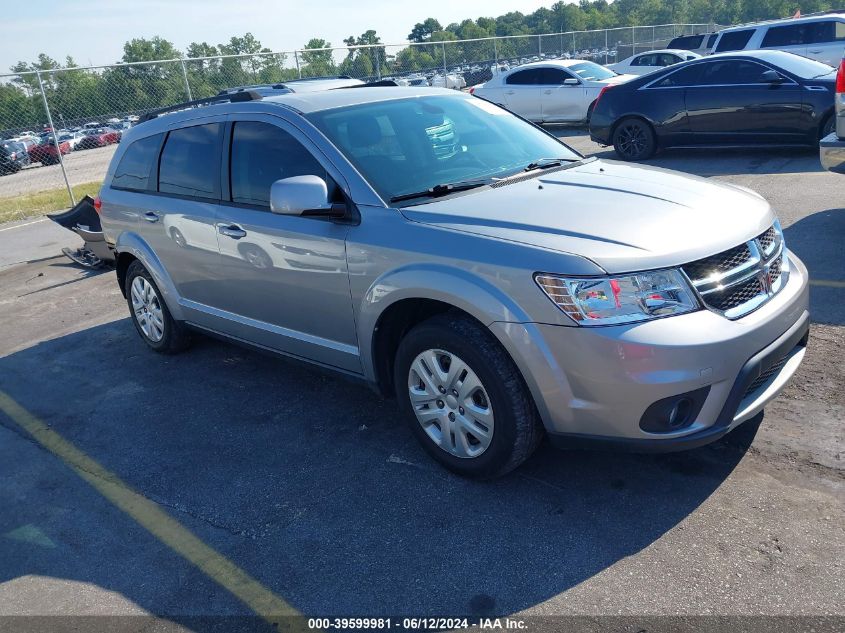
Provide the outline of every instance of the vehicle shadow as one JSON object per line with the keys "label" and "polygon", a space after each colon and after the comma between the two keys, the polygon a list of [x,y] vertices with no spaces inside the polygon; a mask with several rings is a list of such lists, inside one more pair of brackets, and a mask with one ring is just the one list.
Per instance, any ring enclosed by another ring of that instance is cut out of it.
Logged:
{"label": "vehicle shadow", "polygon": [[[198,337],[192,350],[178,357],[159,356],[145,349],[127,318],[45,342],[0,359],[1,390],[126,483],[159,504],[184,525],[306,615],[500,616],[532,607],[567,590],[654,543],[696,510],[731,474],[752,441],[759,419],[725,441],[694,451],[663,456],[560,451],[545,446],[521,469],[497,481],[482,483],[456,477],[436,466],[416,444],[392,401],[380,399],[366,387],[223,343]],[[118,593],[152,613],[167,616],[238,612],[239,603],[212,596],[222,591],[97,494],[48,453],[34,449],[31,458],[0,461],[0,474],[10,481],[0,491],[0,536],[23,526],[34,526],[56,546],[51,548],[0,538],[0,584],[29,575],[84,581]],[[12,420],[0,413],[0,425],[24,435]]]}
{"label": "vehicle shadow", "polygon": [[814,322],[836,325],[845,325],[845,248],[842,243],[845,238],[845,208],[837,208],[818,212],[807,216],[785,228],[784,233],[787,246],[799,256],[808,268],[811,280],[810,299],[810,311]]}
{"label": "vehicle shadow", "polygon": [[[700,176],[721,176],[725,175],[802,173],[823,172],[817,149],[809,148],[750,147],[746,148],[682,148],[662,150],[652,158],[636,164],[651,165],[681,171]],[[604,147],[583,137],[590,132],[584,127],[554,125],[546,126],[548,131],[580,151],[589,155],[611,160],[619,160],[612,147]]]}

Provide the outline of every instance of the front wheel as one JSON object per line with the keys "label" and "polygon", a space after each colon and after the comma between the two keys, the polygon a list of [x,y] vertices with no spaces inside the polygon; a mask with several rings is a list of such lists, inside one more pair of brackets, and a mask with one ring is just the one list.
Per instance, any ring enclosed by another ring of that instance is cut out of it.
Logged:
{"label": "front wheel", "polygon": [[436,316],[416,326],[402,339],[397,353],[394,378],[400,406],[405,410],[414,435],[432,457],[453,472],[473,478],[488,479],[503,475],[520,465],[533,453],[543,436],[542,425],[530,394],[519,371],[507,353],[491,333],[479,323],[464,315],[445,314]]}
{"label": "front wheel", "polygon": [[654,132],[647,122],[638,118],[628,118],[622,120],[615,128],[612,140],[615,151],[621,159],[629,161],[636,161],[648,159],[656,152],[656,140]]}

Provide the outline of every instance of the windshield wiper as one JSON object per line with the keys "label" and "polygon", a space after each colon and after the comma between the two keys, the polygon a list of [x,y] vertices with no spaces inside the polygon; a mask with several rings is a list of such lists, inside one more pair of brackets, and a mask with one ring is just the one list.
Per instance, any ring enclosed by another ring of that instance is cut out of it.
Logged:
{"label": "windshield wiper", "polygon": [[576,158],[541,158],[528,164],[522,171],[527,172],[539,169],[544,169],[559,166],[565,162],[571,162],[581,160]]}
{"label": "windshield wiper", "polygon": [[488,178],[483,180],[473,180],[459,181],[451,183],[442,183],[421,191],[402,194],[397,195],[390,198],[390,202],[397,202],[422,197],[438,197],[450,194],[456,192],[464,191],[487,185],[491,182]]}

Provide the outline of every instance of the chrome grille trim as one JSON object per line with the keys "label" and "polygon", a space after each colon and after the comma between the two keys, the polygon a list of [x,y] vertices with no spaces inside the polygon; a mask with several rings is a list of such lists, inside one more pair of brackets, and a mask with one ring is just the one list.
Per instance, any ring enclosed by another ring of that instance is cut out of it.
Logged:
{"label": "chrome grille trim", "polygon": [[788,273],[788,262],[784,256],[783,233],[777,220],[769,229],[751,240],[715,255],[686,264],[681,267],[699,298],[705,306],[729,319],[737,319],[755,310],[768,301],[783,287]]}

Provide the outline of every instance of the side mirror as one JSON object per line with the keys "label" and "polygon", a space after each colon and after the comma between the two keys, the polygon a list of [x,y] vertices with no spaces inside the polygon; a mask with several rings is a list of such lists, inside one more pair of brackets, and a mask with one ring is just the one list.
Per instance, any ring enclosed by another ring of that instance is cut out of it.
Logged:
{"label": "side mirror", "polygon": [[579,80],[574,78],[569,78],[565,79],[562,85],[569,86],[576,86],[580,84]]}
{"label": "side mirror", "polygon": [[774,70],[767,70],[762,73],[759,81],[762,83],[781,83],[784,81],[784,77]]}
{"label": "side mirror", "polygon": [[332,204],[328,198],[328,191],[326,182],[320,177],[313,175],[303,175],[277,180],[271,185],[270,200],[270,208],[273,213],[288,215],[313,216],[321,216],[338,218],[345,216],[345,205]]}

